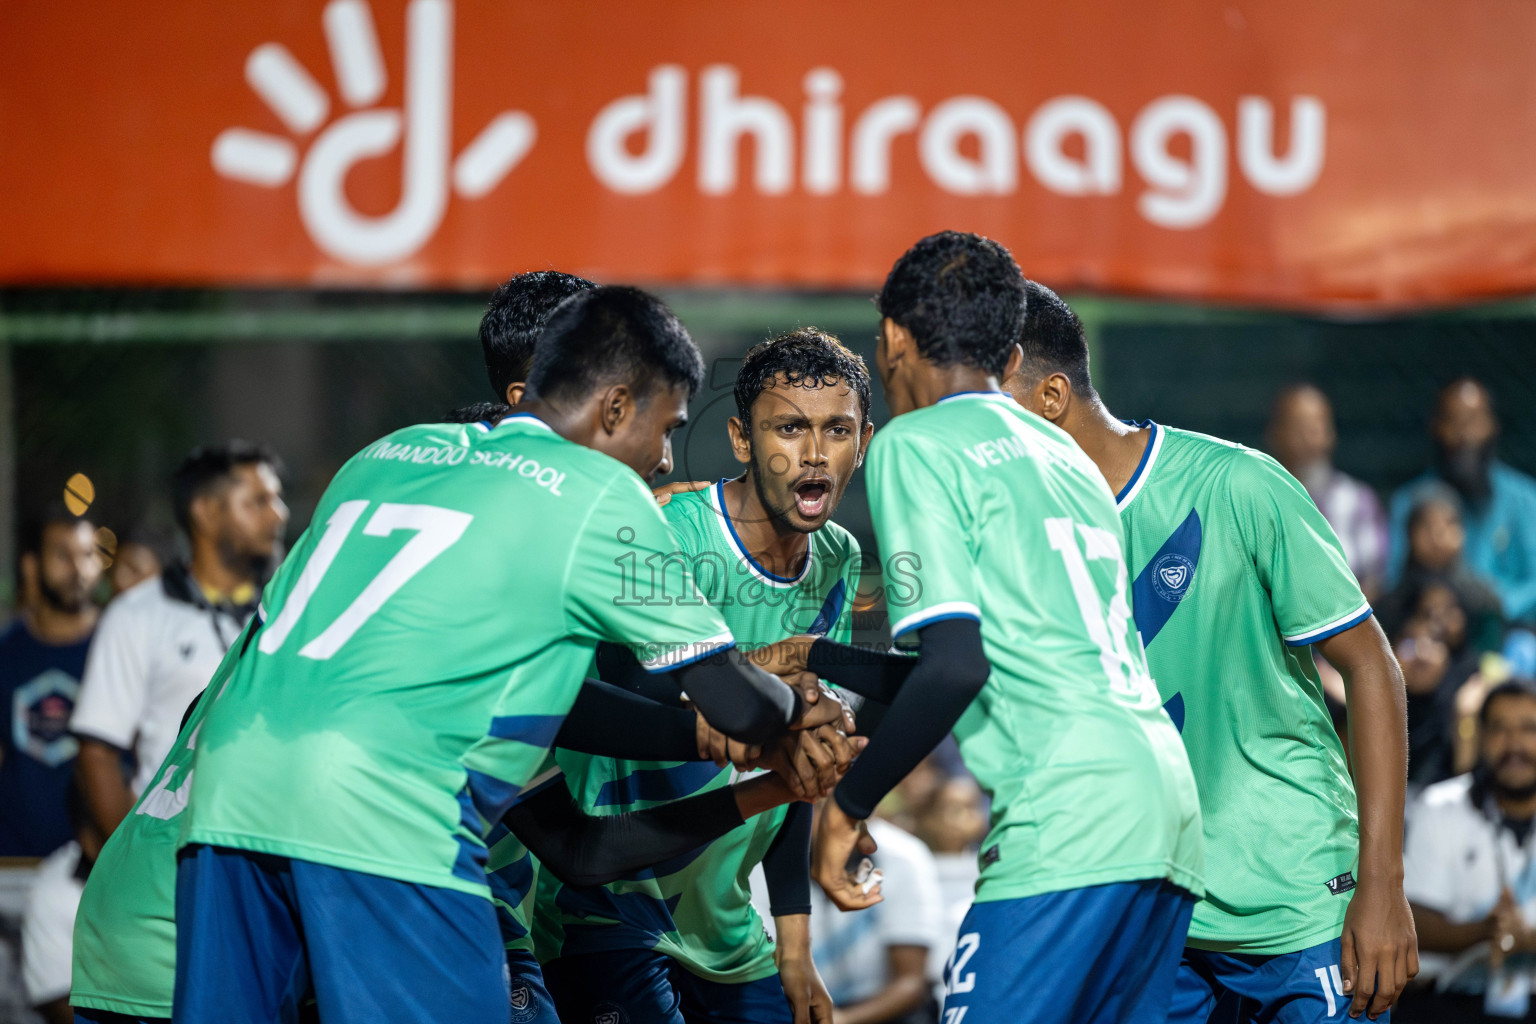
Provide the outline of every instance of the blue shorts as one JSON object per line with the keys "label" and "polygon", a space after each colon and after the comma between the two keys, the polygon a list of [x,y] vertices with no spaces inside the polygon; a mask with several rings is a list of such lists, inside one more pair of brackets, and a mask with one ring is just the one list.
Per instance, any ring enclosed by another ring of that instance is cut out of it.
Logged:
{"label": "blue shorts", "polygon": [[389,1024],[445,1019],[464,1024],[508,1024],[505,952],[490,899],[445,888],[415,884],[299,860],[195,844],[182,851],[176,876],[177,958],[173,1020],[178,1024],[286,1024],[300,1020],[301,1005],[312,997],[320,1018],[328,1024]]}
{"label": "blue shorts", "polygon": [[564,1024],[792,1024],[793,1017],[777,974],[748,983],[716,983],[693,974],[672,958],[652,950],[619,950],[562,957],[544,964],[545,978]]}
{"label": "blue shorts", "polygon": [[1195,901],[1189,892],[1158,879],[1061,891],[1026,898],[975,903],[965,917],[954,955],[945,970],[946,992],[941,1024],[1163,1024]]}
{"label": "blue shorts", "polygon": [[73,1010],[75,1024],[171,1024],[171,1018],[135,1016],[90,1008],[77,1008]]}
{"label": "blue shorts", "polygon": [[507,950],[506,955],[507,975],[510,1009],[510,1024],[561,1024],[552,999],[546,987],[542,971],[537,960],[531,952],[520,950]]}
{"label": "blue shorts", "polygon": [[[1341,942],[1338,938],[1297,952],[1271,955],[1227,954],[1186,947],[1180,967],[1168,1024],[1316,1024],[1346,1021],[1350,999],[1344,995],[1340,967]],[[1376,1018],[1377,1024],[1389,1024],[1390,1011]]]}

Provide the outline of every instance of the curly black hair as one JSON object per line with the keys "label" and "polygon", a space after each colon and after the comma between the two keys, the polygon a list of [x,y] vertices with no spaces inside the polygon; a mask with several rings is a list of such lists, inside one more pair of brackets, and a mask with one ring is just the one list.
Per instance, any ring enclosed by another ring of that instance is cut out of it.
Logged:
{"label": "curly black hair", "polygon": [[843,345],[834,335],[813,327],[803,327],[759,343],[748,351],[734,387],[734,395],[740,420],[749,436],[751,431],[751,407],[764,390],[778,386],[781,374],[785,385],[809,387],[830,386],[841,380],[857,395],[860,406],[860,426],[870,421],[870,376],[863,359]]}
{"label": "curly black hair", "polygon": [[1026,308],[1025,277],[1007,249],[995,241],[972,233],[946,231],[920,239],[895,263],[877,299],[878,312],[910,332],[922,358],[940,366],[967,365],[1001,376],[1023,327]]}
{"label": "curly black hair", "polygon": [[564,300],[573,294],[595,288],[594,282],[557,271],[535,271],[515,275],[496,289],[480,322],[479,333],[487,373],[496,401],[505,401],[508,386],[526,380],[531,368],[536,341],[551,316]]}

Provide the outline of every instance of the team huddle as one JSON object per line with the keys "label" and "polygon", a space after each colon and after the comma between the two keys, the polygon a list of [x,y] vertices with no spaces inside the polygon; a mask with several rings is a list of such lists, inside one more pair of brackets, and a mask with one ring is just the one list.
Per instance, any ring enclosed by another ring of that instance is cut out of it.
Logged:
{"label": "team huddle", "polygon": [[[672,465],[671,442],[705,376],[701,355],[677,317],[649,293],[546,271],[515,276],[496,292],[480,330],[495,399],[376,440],[343,465],[130,814],[97,858],[77,914],[72,1002],[82,1022],[452,1021],[491,1024],[831,1024],[834,1009],[810,956],[811,880],[843,911],[856,913],[881,900],[863,820],[950,733],[993,805],[974,899],[945,972],[943,1022],[1318,1022],[1363,1014],[1380,1021],[1419,964],[1401,866],[1406,737],[1402,677],[1332,531],[1300,484],[1264,454],[1200,434],[1113,418],[1093,388],[1082,325],[1060,297],[1027,279],[1003,246],[950,231],[918,241],[893,267],[880,294],[876,371],[892,421],[874,430],[869,369],[833,336],[804,327],[751,348],[738,375],[729,443],[744,472],[734,479],[649,489]],[[851,644],[862,551],[832,515],[862,468],[881,556],[903,553],[916,584],[888,595],[894,650]],[[1325,711],[1312,645],[1344,675],[1351,705],[1347,754]],[[775,927],[771,941],[750,899],[748,876],[761,865]]]}

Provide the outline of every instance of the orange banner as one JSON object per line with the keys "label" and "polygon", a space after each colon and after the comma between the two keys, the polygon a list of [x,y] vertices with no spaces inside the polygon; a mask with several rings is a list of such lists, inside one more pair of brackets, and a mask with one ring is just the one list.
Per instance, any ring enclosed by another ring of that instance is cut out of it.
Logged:
{"label": "orange banner", "polygon": [[984,232],[1010,245],[1027,272],[1060,287],[1295,306],[1398,307],[1536,290],[1536,8],[1523,0],[1305,2],[1027,3],[1005,0],[942,5],[917,0],[519,3],[441,0],[61,2],[9,2],[0,13],[0,280],[13,284],[80,283],[485,286],[520,268],[559,267],[609,280],[871,287],[915,238],[946,226]]}

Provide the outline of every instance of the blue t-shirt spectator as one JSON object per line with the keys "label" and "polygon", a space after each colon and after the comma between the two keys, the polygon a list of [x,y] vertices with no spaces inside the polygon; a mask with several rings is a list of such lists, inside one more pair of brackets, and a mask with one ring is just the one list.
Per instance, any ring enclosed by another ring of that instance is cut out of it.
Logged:
{"label": "blue t-shirt spectator", "polygon": [[[1484,501],[1461,501],[1461,519],[1465,531],[1464,562],[1473,570],[1492,582],[1501,600],[1505,617],[1512,622],[1536,623],[1536,479],[1494,459],[1487,469],[1492,488]],[[1441,475],[1431,470],[1400,488],[1391,498],[1391,582],[1395,582],[1402,572],[1408,551],[1407,524],[1412,507],[1424,489],[1443,487]]]}
{"label": "blue t-shirt spectator", "polygon": [[65,807],[65,792],[73,772],[78,743],[68,730],[90,639],[63,646],[44,644],[18,619],[0,634],[0,857],[44,857],[75,837]]}

